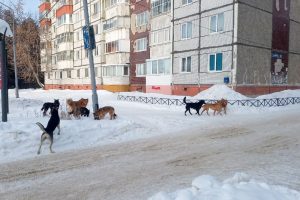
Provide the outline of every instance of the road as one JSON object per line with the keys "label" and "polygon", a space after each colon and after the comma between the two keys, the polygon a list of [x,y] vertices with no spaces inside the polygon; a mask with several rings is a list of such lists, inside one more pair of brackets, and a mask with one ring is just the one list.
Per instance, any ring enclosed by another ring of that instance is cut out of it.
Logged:
{"label": "road", "polygon": [[39,156],[33,159],[7,163],[0,165],[0,199],[11,200],[21,200],[25,199],[36,200],[45,199],[50,200],[62,199],[67,200],[72,199],[131,200],[137,200],[146,199],[160,191],[172,192],[178,189],[190,187],[192,180],[198,176],[206,174],[215,176],[221,180],[231,177],[237,172],[243,172],[258,180],[271,184],[276,184],[295,189],[300,189],[300,115],[297,111],[280,115],[272,116],[263,120],[259,118],[250,120],[242,119],[238,122],[228,121],[224,118],[224,126],[206,127],[201,126],[178,133],[171,133],[167,135],[117,144],[108,145],[90,149],[72,151]]}

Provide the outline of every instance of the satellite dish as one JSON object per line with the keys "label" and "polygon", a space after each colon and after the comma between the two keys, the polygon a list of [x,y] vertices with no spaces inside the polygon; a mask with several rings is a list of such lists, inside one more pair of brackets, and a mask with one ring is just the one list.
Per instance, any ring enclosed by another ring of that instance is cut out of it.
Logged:
{"label": "satellite dish", "polygon": [[13,34],[10,28],[8,23],[5,21],[1,19],[0,20],[0,33],[4,34],[6,30],[6,36],[12,37],[13,35]]}

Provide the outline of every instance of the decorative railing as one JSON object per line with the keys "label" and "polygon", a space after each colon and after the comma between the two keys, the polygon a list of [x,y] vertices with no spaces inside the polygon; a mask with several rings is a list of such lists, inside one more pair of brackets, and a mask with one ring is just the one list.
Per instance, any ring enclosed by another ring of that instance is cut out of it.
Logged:
{"label": "decorative railing", "polygon": [[[234,100],[228,100],[228,104],[233,105],[243,106],[256,107],[269,107],[280,106],[284,106],[292,104],[300,104],[300,97],[288,97],[284,98],[280,98],[260,99],[256,99]],[[179,106],[184,105],[183,100],[183,99],[168,98],[152,97],[134,96],[122,95],[119,94],[117,98],[119,100],[127,101],[132,102],[137,102],[149,104],[170,105]],[[204,99],[206,103],[213,103],[217,101],[218,100],[210,100]],[[195,102],[199,101],[197,99],[193,99],[193,101],[188,101],[187,99],[187,102]]]}

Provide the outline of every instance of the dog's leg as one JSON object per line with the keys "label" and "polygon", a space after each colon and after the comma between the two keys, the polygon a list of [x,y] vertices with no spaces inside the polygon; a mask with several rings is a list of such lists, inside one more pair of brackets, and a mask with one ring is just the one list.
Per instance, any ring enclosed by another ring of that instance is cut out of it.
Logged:
{"label": "dog's leg", "polygon": [[188,110],[190,114],[191,116],[192,114],[189,108]]}
{"label": "dog's leg", "polygon": [[58,131],[58,135],[60,135],[60,124],[57,125]]}
{"label": "dog's leg", "polygon": [[41,136],[40,144],[37,154],[40,154],[41,147],[43,142],[47,139],[47,137],[44,132]]}
{"label": "dog's leg", "polygon": [[51,137],[49,137],[50,141],[50,145],[49,148],[51,153],[55,153],[52,149],[53,142],[53,138]]}

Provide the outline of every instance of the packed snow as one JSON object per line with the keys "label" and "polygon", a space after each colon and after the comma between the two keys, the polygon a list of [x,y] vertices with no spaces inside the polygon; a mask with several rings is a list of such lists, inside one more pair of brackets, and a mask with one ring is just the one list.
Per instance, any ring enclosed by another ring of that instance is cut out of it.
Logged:
{"label": "packed snow", "polygon": [[[184,116],[184,106],[175,106],[149,105],[141,103],[118,101],[117,98],[118,93],[112,93],[107,91],[99,90],[98,95],[99,103],[100,107],[109,105],[114,107],[117,115],[117,120],[109,120],[108,116],[102,120],[94,120],[92,116],[69,120],[61,119],[61,135],[54,134],[54,141],[53,150],[57,152],[72,151],[108,144],[153,137],[164,134],[170,134],[195,127],[200,123],[208,127],[212,124],[215,118],[219,118],[224,116]],[[28,89],[26,90],[20,90],[20,98],[16,99],[14,96],[14,90],[9,90],[9,109],[8,122],[0,122],[0,164],[13,161],[37,157],[37,150],[40,140],[41,131],[35,123],[40,122],[46,126],[50,116],[43,117],[41,109],[44,102],[53,102],[55,98],[60,100],[61,106],[60,111],[66,111],[66,99],[71,98],[75,100],[82,98],[89,98],[88,109],[92,110],[91,91],[67,90],[54,90]],[[293,200],[300,199],[300,193],[284,187],[271,185],[251,179],[245,175],[238,174],[222,182],[208,175],[202,175],[194,180],[191,188],[176,191],[172,193],[160,192],[149,199],[153,200],[193,200],[197,199],[218,200],[232,199],[247,200],[269,200],[273,199],[284,200]],[[229,104],[227,117],[231,117],[233,121],[245,117],[249,117],[249,113],[254,116],[258,114],[263,115],[267,112],[278,112],[299,109],[300,105],[293,105],[282,107],[262,108],[231,106]],[[216,85],[188,99],[216,99],[225,98],[229,100],[247,99],[248,97],[236,92],[224,85]],[[287,90],[277,93],[256,97],[259,98],[300,97],[300,90]],[[151,96],[169,98],[182,98],[182,96],[171,96],[159,94],[147,94],[135,92],[133,93],[119,93],[124,95],[147,96]],[[46,156],[50,154],[48,146],[49,143],[45,143],[42,148],[41,156]]]}
{"label": "packed snow", "polygon": [[271,185],[252,179],[247,175],[243,173],[237,173],[232,177],[221,182],[214,177],[207,175],[203,175],[198,177],[193,180],[191,188],[183,189],[172,193],[160,192],[149,198],[148,200],[211,200],[226,200],[230,199],[243,200],[300,200],[300,193],[294,190],[291,190],[281,186]]}

